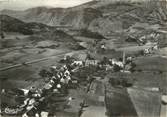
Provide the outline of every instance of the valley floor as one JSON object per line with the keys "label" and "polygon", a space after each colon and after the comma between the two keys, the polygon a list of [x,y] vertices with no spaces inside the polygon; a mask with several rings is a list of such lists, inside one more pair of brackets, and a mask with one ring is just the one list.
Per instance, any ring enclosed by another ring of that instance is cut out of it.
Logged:
{"label": "valley floor", "polygon": [[[106,73],[108,77],[103,80],[95,82],[95,86],[87,95],[83,88],[71,90],[69,94],[75,98],[75,100],[71,102],[71,108],[55,113],[59,117],[78,117],[78,112],[80,107],[80,103],[85,99],[89,107],[85,108],[81,117],[105,117],[108,110],[112,109],[119,112],[125,110],[124,114],[128,114],[131,112],[132,115],[138,115],[144,111],[141,108],[135,107],[137,105],[142,106],[138,104],[141,100],[135,97],[137,95],[142,96],[137,93],[133,92],[135,96],[133,97],[132,94],[128,94],[128,89],[120,88],[107,87],[105,90],[105,86],[110,78],[110,77],[119,78],[134,78],[134,87],[144,90],[149,90],[153,88],[159,88],[159,96],[167,92],[167,64],[166,47],[157,51],[154,55],[142,56],[136,57],[134,61],[135,61],[136,65],[135,72],[131,73],[122,73],[118,72],[114,73]],[[28,89],[33,86],[40,88],[44,85],[44,79],[40,78],[38,73],[41,69],[48,68],[53,65],[60,65],[59,61],[67,54],[77,54],[84,53],[86,50],[74,51],[64,47],[60,47],[53,49],[48,48],[42,49],[31,46],[26,48],[21,48],[16,47],[3,49],[0,50],[0,56],[1,54],[0,61],[0,68],[1,72],[0,77],[0,81],[1,89],[22,88]],[[149,94],[153,97],[152,101],[157,98],[157,104],[155,108],[155,113],[152,115],[157,115],[160,111],[160,106],[157,111],[157,107],[162,104],[158,100],[160,97],[155,96],[153,91],[153,94]],[[161,117],[164,117],[166,108],[167,107],[162,105],[161,108]],[[134,47],[117,48],[120,50],[125,49],[135,51]],[[8,70],[8,66],[19,65],[18,67],[9,69]],[[148,99],[149,93],[145,92],[143,94],[147,96],[142,98]],[[136,45],[135,49],[142,49],[144,48]],[[111,100],[105,103],[105,97],[109,98]],[[151,107],[149,105],[147,110],[151,111]],[[130,105],[128,109],[126,108],[126,104]],[[155,104],[148,101],[149,104]],[[109,91],[107,95],[105,91]],[[137,110],[141,112],[136,112]]]}

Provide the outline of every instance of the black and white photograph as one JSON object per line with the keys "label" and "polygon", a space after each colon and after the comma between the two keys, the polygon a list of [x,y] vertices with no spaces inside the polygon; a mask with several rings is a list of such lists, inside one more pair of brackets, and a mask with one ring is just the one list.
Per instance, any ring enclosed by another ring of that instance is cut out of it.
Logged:
{"label": "black and white photograph", "polygon": [[0,0],[0,117],[167,117],[167,0]]}

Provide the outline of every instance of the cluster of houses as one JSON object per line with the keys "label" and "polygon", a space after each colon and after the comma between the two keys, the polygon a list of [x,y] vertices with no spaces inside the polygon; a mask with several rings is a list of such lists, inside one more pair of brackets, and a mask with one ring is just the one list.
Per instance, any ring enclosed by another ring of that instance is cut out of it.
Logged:
{"label": "cluster of houses", "polygon": [[[117,59],[115,58],[109,58],[105,57],[101,60],[93,58],[90,58],[89,56],[84,60],[76,61],[74,60],[71,65],[75,65],[75,67],[76,69],[78,65],[80,67],[93,66],[97,68],[97,70],[102,70],[116,72],[128,72],[126,71],[132,72],[134,67],[135,67],[135,63],[133,61],[134,58],[130,56]],[[68,57],[69,59],[71,58],[69,57]],[[63,59],[66,60],[68,59]]]}
{"label": "cluster of houses", "polygon": [[[9,115],[17,115],[19,114],[23,116],[21,117],[27,117],[31,116],[40,117],[46,117],[50,114],[44,109],[47,107],[47,103],[49,96],[56,95],[62,95],[65,97],[67,97],[70,83],[77,83],[77,82],[72,80],[71,77],[71,70],[73,70],[66,65],[64,65],[59,68],[56,67],[58,66],[51,66],[50,71],[46,72],[45,71],[46,75],[49,79],[43,86],[42,88],[38,88],[32,87],[29,89],[17,89],[17,91],[15,91],[15,95],[20,96],[24,96],[24,100],[21,104],[14,108],[6,107],[1,113]],[[64,100],[67,105],[68,105],[73,98],[71,97],[69,97]],[[3,94],[8,93],[8,90],[4,89],[3,89],[1,93]],[[75,63],[72,63],[72,66],[77,63],[73,62]]]}
{"label": "cluster of houses", "polygon": [[157,49],[158,51],[158,45],[156,43],[156,45],[149,47],[143,50],[144,55],[148,55],[154,53]]}
{"label": "cluster of houses", "polygon": [[[114,72],[119,72],[124,71],[125,67],[127,65],[131,66],[133,57],[127,57],[125,62],[122,60],[104,58],[103,60],[94,60],[86,59],[85,61],[75,60],[70,57],[66,57],[62,60],[66,62],[65,63],[59,67],[55,65],[51,66],[49,70],[43,71],[44,77],[48,79],[45,83],[42,88],[38,88],[32,87],[29,89],[19,89],[17,90],[15,95],[24,97],[24,100],[16,107],[14,109],[9,107],[4,108],[3,112],[1,109],[1,113],[11,115],[16,115],[20,114],[23,117],[35,116],[36,117],[47,117],[49,114],[47,110],[45,108],[47,107],[47,103],[49,96],[56,95],[64,95],[64,97],[68,97],[64,101],[66,102],[67,106],[73,98],[68,96],[68,90],[71,84],[74,85],[78,85],[78,81],[77,80],[72,78],[72,76],[74,73],[79,71],[79,69],[88,66],[92,65],[96,67],[98,71],[99,70],[103,70],[108,71],[110,70]],[[1,93],[4,94],[8,92],[6,89],[3,89]],[[126,70],[130,71],[132,67],[130,67]]]}

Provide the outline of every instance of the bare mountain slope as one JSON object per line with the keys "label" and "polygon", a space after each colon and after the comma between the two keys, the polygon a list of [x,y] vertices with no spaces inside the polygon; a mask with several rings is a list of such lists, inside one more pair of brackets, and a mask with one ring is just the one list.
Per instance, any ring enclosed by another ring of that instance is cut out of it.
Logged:
{"label": "bare mountain slope", "polygon": [[76,28],[84,27],[84,28],[88,26],[90,22],[99,17],[102,16],[101,12],[96,9],[90,8],[86,8],[77,10],[73,9],[53,8],[49,9],[44,7],[37,7],[39,8],[34,8],[23,11],[17,11],[5,10],[1,11],[1,14],[6,14],[10,16],[15,17],[23,21],[28,22],[36,22],[45,24],[53,26],[66,25],[74,26]]}
{"label": "bare mountain slope", "polygon": [[109,35],[110,33],[125,30],[132,26],[133,25],[138,22],[141,23],[147,23],[151,25],[154,24],[158,24],[162,25],[166,23],[167,19],[167,10],[165,6],[167,4],[163,1],[159,2],[154,1],[150,2],[146,0],[144,1],[137,2],[136,0],[125,0],[127,1],[119,0],[95,0],[97,1],[92,1],[75,7],[69,8],[49,8],[41,7],[33,8],[23,11],[15,11],[5,10],[1,11],[2,14],[6,14],[10,16],[15,17],[23,21],[28,22],[36,22],[45,24],[53,26],[61,26],[59,25],[71,26],[76,29],[88,29],[92,31],[93,32],[98,32],[105,35]]}

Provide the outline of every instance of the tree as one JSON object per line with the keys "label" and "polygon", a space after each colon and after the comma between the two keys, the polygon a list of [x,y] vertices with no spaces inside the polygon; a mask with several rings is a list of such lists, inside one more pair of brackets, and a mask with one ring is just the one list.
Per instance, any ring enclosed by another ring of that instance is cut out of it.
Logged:
{"label": "tree", "polygon": [[0,34],[1,35],[1,39],[4,39],[5,37],[4,33],[2,31]]}

